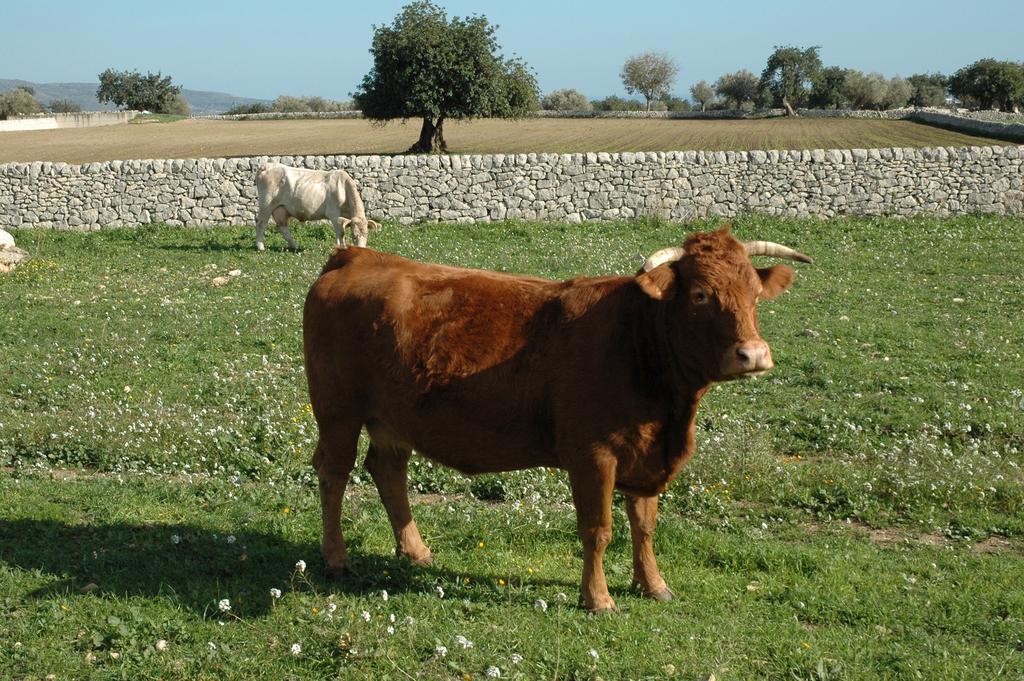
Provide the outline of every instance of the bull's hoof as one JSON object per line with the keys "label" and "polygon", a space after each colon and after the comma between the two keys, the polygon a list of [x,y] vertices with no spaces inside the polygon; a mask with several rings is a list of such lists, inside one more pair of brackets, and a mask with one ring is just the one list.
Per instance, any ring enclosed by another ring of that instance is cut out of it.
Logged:
{"label": "bull's hoof", "polygon": [[643,597],[652,599],[659,602],[667,602],[673,600],[675,596],[674,592],[666,586],[660,589],[654,590],[645,590],[637,580],[632,583],[632,588],[641,592]]}
{"label": "bull's hoof", "polygon": [[350,574],[350,571],[346,564],[345,566],[335,567],[329,566],[325,567],[324,574],[325,580],[332,582],[337,582],[342,580]]}
{"label": "bull's hoof", "polygon": [[593,603],[586,603],[581,595],[579,606],[586,609],[590,614],[597,615],[608,615],[617,612],[617,607],[613,599],[609,596],[597,600]]}
{"label": "bull's hoof", "polygon": [[673,600],[675,596],[671,589],[667,587],[661,590],[653,592],[645,592],[644,596],[659,602],[667,602]]}
{"label": "bull's hoof", "polygon": [[411,563],[409,564],[419,567],[429,567],[433,565],[433,556],[429,553],[422,557],[416,558],[409,556],[405,556],[403,557]]}

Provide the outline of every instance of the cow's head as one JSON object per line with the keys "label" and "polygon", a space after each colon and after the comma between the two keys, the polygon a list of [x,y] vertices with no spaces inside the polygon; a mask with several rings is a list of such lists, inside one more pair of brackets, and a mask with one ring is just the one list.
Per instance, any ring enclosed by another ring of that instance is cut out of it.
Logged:
{"label": "cow's head", "polygon": [[716,231],[696,234],[688,238],[682,247],[664,249],[650,256],[637,276],[637,283],[648,296],[664,304],[672,351],[683,370],[709,381],[720,381],[761,375],[773,367],[770,349],[760,335],[756,306],[759,300],[774,298],[786,289],[794,278],[794,270],[784,265],[755,269],[749,258],[754,255],[769,255],[811,263],[809,257],[778,244],[760,241],[742,243],[731,235],[730,225]]}
{"label": "cow's head", "polygon": [[353,218],[340,218],[343,230],[347,225],[351,228],[355,245],[362,247],[366,246],[370,229],[376,230],[380,228],[380,224],[375,221],[367,219],[365,216],[357,216]]}

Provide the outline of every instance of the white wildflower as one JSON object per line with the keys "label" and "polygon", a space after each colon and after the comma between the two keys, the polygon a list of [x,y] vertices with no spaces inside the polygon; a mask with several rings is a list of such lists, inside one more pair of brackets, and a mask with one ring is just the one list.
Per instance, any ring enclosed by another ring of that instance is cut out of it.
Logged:
{"label": "white wildflower", "polygon": [[300,643],[293,643],[290,648],[291,654],[296,656],[302,653],[302,648]]}
{"label": "white wildflower", "polygon": [[542,612],[546,612],[548,606],[547,602],[543,599],[537,599],[534,603],[534,607]]}
{"label": "white wildflower", "polygon": [[336,603],[330,603],[327,608],[328,614],[332,614],[336,611],[338,607]]}
{"label": "white wildflower", "polygon": [[233,535],[228,535],[225,539],[226,543],[230,544],[234,544],[236,541],[236,537]]}
{"label": "white wildflower", "polygon": [[523,657],[523,656],[517,653],[513,653],[511,656],[511,660],[513,664],[518,664],[522,662],[524,658]]}
{"label": "white wildflower", "polygon": [[179,535],[177,534],[172,534],[171,538],[170,539],[171,543],[176,545],[180,543],[181,539]]}
{"label": "white wildflower", "polygon": [[485,675],[490,678],[501,678],[501,672],[499,668],[495,666],[490,666],[485,670]]}
{"label": "white wildflower", "polygon": [[388,593],[386,590],[382,590],[381,593],[381,597],[384,602],[388,601],[389,597]]}
{"label": "white wildflower", "polygon": [[388,635],[392,635],[396,632],[394,626],[389,625],[386,629]]}
{"label": "white wildflower", "polygon": [[304,560],[298,560],[295,564],[295,568],[299,573],[304,573],[306,569],[306,564]]}
{"label": "white wildflower", "polygon": [[448,649],[444,646],[439,644],[435,648],[435,655],[440,657],[444,657],[448,654]]}
{"label": "white wildflower", "polygon": [[360,615],[361,619],[365,622],[369,622],[371,618],[370,612],[363,610]]}
{"label": "white wildflower", "polygon": [[411,616],[406,616],[403,620],[403,624],[407,625],[412,625],[415,621],[413,617]]}
{"label": "white wildflower", "polygon": [[208,645],[208,649],[211,651],[216,651],[217,647],[215,643],[209,640]]}
{"label": "white wildflower", "polygon": [[219,601],[218,605],[218,609],[222,612],[229,612],[231,609],[231,605],[229,599],[225,598]]}
{"label": "white wildflower", "polygon": [[445,593],[443,588],[439,585],[435,587],[435,591],[438,597],[440,598],[444,598]]}
{"label": "white wildflower", "polygon": [[277,588],[271,588],[269,591],[271,597],[276,600],[281,598],[282,594],[281,590]]}
{"label": "white wildflower", "polygon": [[473,647],[474,643],[461,635],[455,636],[455,643],[460,646],[464,649],[468,649]]}
{"label": "white wildflower", "polygon": [[589,656],[596,662],[599,658],[599,653],[594,649],[590,649],[588,652]]}
{"label": "white wildflower", "polygon": [[156,650],[163,652],[167,650],[169,646],[167,640],[161,639],[156,642],[155,646]]}
{"label": "white wildflower", "polygon": [[558,592],[555,597],[556,601],[563,603],[567,601],[567,596],[566,594],[562,592]]}

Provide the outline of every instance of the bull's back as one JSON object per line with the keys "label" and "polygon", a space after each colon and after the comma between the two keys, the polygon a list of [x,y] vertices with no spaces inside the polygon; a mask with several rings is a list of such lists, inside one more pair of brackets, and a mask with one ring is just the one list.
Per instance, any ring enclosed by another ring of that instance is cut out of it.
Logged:
{"label": "bull's back", "polygon": [[383,424],[393,435],[427,455],[465,471],[498,470],[553,463],[542,453],[551,430],[542,426],[546,384],[537,378],[545,373],[538,338],[538,319],[553,314],[555,283],[539,279],[423,264],[353,246],[334,253],[308,295],[303,319],[307,371],[314,410],[327,418],[357,413],[364,422]]}

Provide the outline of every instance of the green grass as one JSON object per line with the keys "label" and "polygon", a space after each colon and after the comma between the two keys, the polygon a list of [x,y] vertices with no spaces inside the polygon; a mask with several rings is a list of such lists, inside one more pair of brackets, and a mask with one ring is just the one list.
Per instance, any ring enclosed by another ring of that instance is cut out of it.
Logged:
{"label": "green grass", "polygon": [[[15,232],[34,260],[0,280],[0,466],[0,677],[248,678],[258,671],[269,678],[482,678],[490,665],[518,678],[881,678],[1020,678],[1024,673],[1024,478],[1021,451],[1024,447],[1023,222],[1018,219],[784,221],[749,216],[736,222],[739,236],[786,242],[814,256],[786,295],[761,307],[762,329],[778,365],[765,379],[715,387],[701,406],[698,455],[665,495],[655,548],[676,601],[654,604],[629,593],[629,532],[620,499],[606,568],[620,614],[594,618],[575,608],[582,563],[564,474],[546,469],[470,480],[416,458],[412,474],[417,518],[437,564],[414,570],[393,561],[391,530],[367,475],[357,473],[344,514],[354,576],[336,587],[320,580],[318,499],[309,460],[315,436],[301,366],[301,302],[329,251],[328,227],[313,225],[295,229],[304,252],[289,254],[276,234],[264,255],[252,251],[252,231],[244,228],[111,230],[97,233]],[[634,271],[636,257],[710,225],[632,222],[578,225],[536,224],[389,226],[371,236],[375,247],[421,259],[554,277]],[[217,611],[222,598],[231,599],[231,614]],[[454,643],[460,634],[475,644],[466,650]],[[222,287],[212,280],[240,268]]]}

